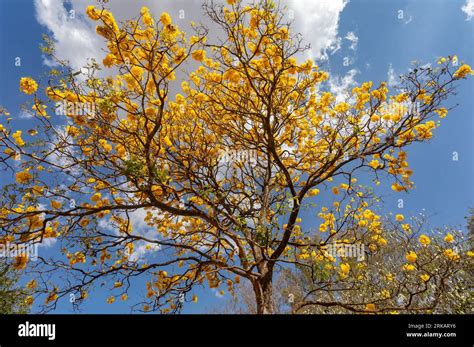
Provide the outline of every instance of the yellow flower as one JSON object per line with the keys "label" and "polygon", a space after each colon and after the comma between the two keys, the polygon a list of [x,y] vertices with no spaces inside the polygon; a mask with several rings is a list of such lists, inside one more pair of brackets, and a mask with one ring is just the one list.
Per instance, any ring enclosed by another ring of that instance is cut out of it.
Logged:
{"label": "yellow flower", "polygon": [[67,134],[74,137],[78,135],[79,133],[79,129],[73,126],[69,126],[68,124],[65,129]]}
{"label": "yellow flower", "polygon": [[367,303],[365,310],[368,311],[375,311],[376,309],[375,304],[371,303],[369,303],[368,305]]}
{"label": "yellow flower", "polygon": [[415,266],[411,264],[404,264],[402,268],[405,271],[411,271],[415,270]]}
{"label": "yellow flower", "polygon": [[121,295],[121,299],[122,301],[126,301],[128,297],[127,294],[126,295],[125,293]]}
{"label": "yellow flower", "polygon": [[144,72],[144,71],[141,67],[134,65],[131,69],[131,73],[135,78],[140,79]]}
{"label": "yellow flower", "polygon": [[36,280],[33,279],[27,283],[26,286],[28,289],[32,289],[36,288],[37,284]]}
{"label": "yellow flower", "polygon": [[350,265],[346,263],[342,263],[340,264],[341,272],[346,275],[350,272]]}
{"label": "yellow flower", "polygon": [[58,296],[56,292],[56,290],[52,290],[54,291],[50,293],[46,299],[45,302],[47,304],[54,301],[58,298]]}
{"label": "yellow flower", "polygon": [[91,198],[91,199],[93,202],[97,202],[101,200],[101,193],[95,193]]}
{"label": "yellow flower", "polygon": [[118,288],[122,286],[122,283],[117,281],[117,282],[114,283],[114,288]]}
{"label": "yellow flower", "polygon": [[440,118],[445,118],[448,112],[446,108],[441,108],[436,110],[435,109],[435,113],[437,113],[438,114]]}
{"label": "yellow flower", "polygon": [[162,22],[164,26],[168,26],[172,22],[171,18],[169,14],[165,12],[163,12],[160,16],[160,21]]}
{"label": "yellow flower", "polygon": [[115,301],[115,297],[111,296],[107,298],[107,303],[110,304],[114,303]]}
{"label": "yellow flower", "polygon": [[116,58],[114,54],[107,54],[105,58],[103,60],[103,65],[107,67],[109,67],[113,66],[116,60]]}
{"label": "yellow flower", "polygon": [[148,8],[146,7],[142,7],[140,12],[142,16],[142,19],[145,25],[150,26],[154,25],[153,24],[153,20],[151,16]]}
{"label": "yellow flower", "polygon": [[417,261],[417,254],[413,251],[411,251],[407,253],[405,259],[406,257],[407,261],[408,261],[413,263]]}
{"label": "yellow flower", "polygon": [[195,304],[196,303],[198,302],[198,298],[197,295],[193,295],[192,300]]}
{"label": "yellow flower", "polygon": [[19,146],[24,146],[25,142],[21,139],[22,132],[21,130],[17,130],[16,132],[12,134],[12,136],[15,140],[15,143]]}
{"label": "yellow flower", "polygon": [[283,40],[287,40],[289,36],[288,29],[285,27],[283,27],[279,29],[279,32],[280,36]]}
{"label": "yellow flower", "polygon": [[236,3],[236,0],[227,0],[227,3],[230,5],[232,5]]}
{"label": "yellow flower", "polygon": [[81,227],[85,227],[89,225],[90,221],[89,219],[86,218],[82,219],[79,223],[79,224]]}
{"label": "yellow flower", "polygon": [[25,268],[27,264],[28,260],[28,256],[25,254],[24,256],[23,254],[15,257],[15,261],[13,265],[14,268],[20,270]]}
{"label": "yellow flower", "polygon": [[453,242],[454,240],[454,238],[452,234],[450,233],[449,233],[445,236],[444,240],[449,243]]}
{"label": "yellow flower", "polygon": [[451,249],[447,249],[443,252],[446,257],[450,259],[450,260],[457,261],[461,258],[460,257],[456,252]]}
{"label": "yellow flower", "polygon": [[62,206],[63,205],[59,202],[54,200],[51,201],[51,206],[55,209],[60,209]]}
{"label": "yellow flower", "polygon": [[390,298],[391,296],[390,291],[389,291],[385,289],[381,291],[380,294],[383,298]]}
{"label": "yellow flower", "polygon": [[25,304],[28,305],[32,305],[34,300],[32,296],[27,296],[25,299]]}
{"label": "yellow flower", "polygon": [[126,150],[124,146],[119,144],[117,145],[116,146],[116,151],[118,156],[122,158],[126,156]]}
{"label": "yellow flower", "polygon": [[401,214],[397,214],[395,218],[396,220],[396,221],[400,222],[404,220],[404,216]]}
{"label": "yellow flower", "polygon": [[74,255],[69,254],[68,257],[70,260],[70,264],[73,265],[77,263],[86,263],[86,259],[85,255],[81,252],[75,252]]}
{"label": "yellow flower", "polygon": [[419,241],[420,243],[425,246],[429,245],[431,242],[428,236],[427,236],[423,234],[421,236],[420,234]]}
{"label": "yellow flower", "polygon": [[16,173],[16,182],[22,184],[27,184],[33,177],[30,173],[26,171],[24,171]]}
{"label": "yellow flower", "polygon": [[373,160],[370,162],[369,162],[368,166],[373,167],[371,168],[375,169],[379,168],[380,164],[378,160],[375,159]]}
{"label": "yellow flower", "polygon": [[338,193],[339,195],[339,189],[337,187],[333,187],[332,190],[333,194],[337,195]]}
{"label": "yellow flower", "polygon": [[38,86],[36,82],[31,78],[27,77],[24,77],[20,79],[20,91],[21,91],[26,94],[32,94],[37,91]]}
{"label": "yellow flower", "polygon": [[424,275],[420,275],[421,280],[424,282],[428,282],[428,281],[430,278],[431,277],[427,274],[422,274]]}
{"label": "yellow flower", "polygon": [[320,190],[316,188],[311,190],[310,190],[308,195],[310,196],[314,196],[318,195],[320,191],[318,191]]}
{"label": "yellow flower", "polygon": [[86,8],[86,14],[93,20],[98,20],[100,17],[99,13],[96,10],[95,6],[91,5]]}
{"label": "yellow flower", "polygon": [[377,243],[381,246],[386,246],[388,244],[387,240],[381,237],[380,236],[377,240]]}
{"label": "yellow flower", "polygon": [[376,122],[381,119],[380,118],[378,115],[372,115],[370,119],[372,122]]}
{"label": "yellow flower", "polygon": [[323,224],[320,224],[319,229],[320,232],[326,232],[327,230],[327,225],[325,223],[321,223]]}
{"label": "yellow flower", "polygon": [[191,57],[197,61],[201,62],[205,59],[206,55],[206,54],[204,50],[195,50],[197,51],[193,51],[191,55],[193,56]]}
{"label": "yellow flower", "polygon": [[45,231],[43,237],[48,238],[55,237],[59,236],[59,232],[58,234],[52,227],[49,226],[45,228]]}
{"label": "yellow flower", "polygon": [[404,187],[396,183],[395,183],[391,185],[391,189],[398,192],[404,191],[405,189]]}
{"label": "yellow flower", "polygon": [[166,145],[168,146],[172,146],[172,143],[168,136],[165,136],[163,140]]}
{"label": "yellow flower", "polygon": [[111,145],[107,142],[108,141],[104,139],[100,139],[99,142],[100,146],[103,148],[106,153],[110,153],[108,152],[112,151],[112,145]]}
{"label": "yellow flower", "polygon": [[465,77],[468,74],[474,75],[474,73],[470,66],[466,64],[463,64],[463,65],[459,67],[457,71],[453,74],[453,77],[458,79],[461,78]]}

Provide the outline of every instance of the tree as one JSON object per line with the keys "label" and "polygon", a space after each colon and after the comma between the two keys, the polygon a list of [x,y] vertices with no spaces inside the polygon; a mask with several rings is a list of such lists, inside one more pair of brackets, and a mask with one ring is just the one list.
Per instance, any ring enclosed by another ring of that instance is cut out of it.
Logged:
{"label": "tree", "polygon": [[[472,269],[472,261],[467,258],[462,261],[449,261],[450,251],[440,257],[440,250],[457,249],[462,252],[472,252],[472,237],[461,231],[451,228],[431,230],[429,237],[421,232],[428,228],[424,219],[419,217],[412,220],[417,229],[408,231],[396,224],[387,233],[389,247],[383,247],[378,253],[364,252],[364,262],[358,261],[357,254],[350,254],[345,244],[340,243],[334,258],[329,253],[326,263],[316,258],[309,262],[301,263],[292,268],[287,267],[280,272],[276,282],[274,299],[276,313],[320,314],[363,313],[368,304],[376,305],[378,313],[421,313],[464,314],[472,312]],[[252,290],[247,286],[241,285],[236,288],[236,296],[217,309],[217,313],[255,313],[256,309],[252,300]],[[331,276],[331,271],[327,271],[326,265],[330,270],[337,259],[341,265],[341,270],[348,267],[350,274],[341,273],[343,279]],[[408,247],[417,254],[413,268],[406,266],[405,251]]]}
{"label": "tree", "polygon": [[413,218],[413,228],[407,231],[399,224],[392,225],[387,235],[389,247],[384,247],[374,254],[367,254],[367,259],[362,263],[351,257],[341,247],[340,260],[349,266],[349,271],[354,273],[343,281],[333,281],[320,271],[320,262],[315,262],[312,268],[300,266],[296,274],[288,276],[285,291],[294,297],[294,303],[290,305],[294,313],[355,313],[363,311],[367,306],[373,304],[377,312],[386,313],[451,313],[463,314],[472,312],[472,296],[470,288],[472,284],[472,258],[458,259],[453,250],[462,253],[472,253],[472,248],[467,245],[473,240],[464,232],[449,228],[431,230],[430,237],[422,233],[427,227],[423,218]]}
{"label": "tree", "polygon": [[[473,72],[467,64],[453,68],[452,57],[442,58],[436,68],[417,66],[402,79],[401,90],[390,96],[386,83],[365,82],[352,90],[344,101],[325,91],[328,75],[310,60],[299,64],[297,60],[307,48],[285,19],[284,10],[271,1],[261,1],[249,6],[229,0],[227,6],[207,2],[202,9],[224,37],[221,41],[207,42],[207,28],[194,24],[194,36],[187,38],[164,12],[157,21],[145,7],[137,18],[118,25],[108,9],[89,6],[86,14],[98,24],[96,31],[107,41],[108,53],[102,64],[116,72],[110,77],[98,78],[99,63],[91,62],[82,75],[69,69],[64,61],[52,73],[45,89],[48,100],[43,101],[33,78],[21,78],[20,90],[34,96],[32,110],[38,126],[28,134],[37,141],[26,143],[22,131],[1,127],[2,164],[15,175],[16,183],[5,187],[0,212],[3,240],[32,243],[55,237],[61,244],[61,254],[32,264],[30,270],[42,279],[36,293],[46,295],[45,310],[52,309],[60,298],[74,293],[80,305],[96,282],[107,280],[111,288],[110,304],[118,297],[125,299],[133,278],[148,275],[147,295],[136,309],[178,312],[187,300],[194,285],[207,284],[211,289],[226,285],[229,292],[242,279],[250,281],[258,314],[275,312],[272,292],[275,270],[316,259],[326,262],[324,248],[336,239],[365,243],[375,254],[388,243],[381,217],[369,207],[379,202],[370,186],[358,184],[355,176],[366,171],[379,184],[382,175],[396,192],[408,191],[412,186],[405,147],[412,143],[427,141],[448,111],[443,102],[455,91],[455,83]],[[326,191],[329,204],[321,207],[318,243],[312,240],[313,231],[302,231],[301,211],[323,202],[317,195]],[[336,264],[326,270],[339,282],[353,274],[346,266]],[[137,249],[144,253],[149,248],[159,248],[159,259],[148,263],[137,257]],[[133,214],[144,210],[148,231],[133,229]],[[452,250],[451,261],[456,262],[469,256]],[[66,124],[59,128],[57,112],[65,112]],[[57,282],[55,278],[62,270],[69,280]],[[44,52],[54,57],[54,47],[46,46]],[[15,157],[20,161],[20,171],[11,164]]]}
{"label": "tree", "polygon": [[5,258],[0,258],[0,314],[28,313],[32,300],[27,289],[18,287],[17,283],[19,278],[19,273],[6,263]]}
{"label": "tree", "polygon": [[469,216],[466,217],[467,221],[467,228],[469,233],[473,235],[474,235],[474,209],[471,208],[469,212]]}

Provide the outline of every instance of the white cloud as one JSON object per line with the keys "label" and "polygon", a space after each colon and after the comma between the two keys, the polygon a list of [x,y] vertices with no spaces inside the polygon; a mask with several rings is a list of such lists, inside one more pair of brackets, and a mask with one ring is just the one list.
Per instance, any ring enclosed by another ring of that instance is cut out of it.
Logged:
{"label": "white cloud", "polygon": [[[140,208],[128,214],[133,228],[133,234],[138,235],[152,241],[157,240],[157,235],[156,228],[149,227],[145,219],[147,215],[147,210]],[[146,253],[153,253],[161,248],[158,244],[151,242],[139,241],[133,253],[130,257],[130,259],[135,261],[140,260],[144,261]],[[158,212],[151,212],[156,216]]]}
{"label": "white cloud", "polygon": [[332,44],[329,51],[330,55],[332,55],[334,54],[341,49],[342,44],[342,39],[341,37],[337,37],[334,43],[335,44]]}
{"label": "white cloud", "polygon": [[[66,1],[44,0],[35,0],[36,17],[38,22],[49,30],[56,46],[56,52],[58,57],[69,61],[70,65],[74,70],[78,70],[87,63],[87,59],[93,57],[100,59],[105,54],[100,50],[103,45],[91,26],[82,19],[81,12],[84,12],[85,7],[80,10],[73,8],[73,12],[68,12],[64,5]],[[45,60],[46,65],[53,65],[53,61]]]}
{"label": "white cloud", "polygon": [[466,20],[471,20],[474,16],[474,0],[466,0],[466,2],[461,8],[461,9],[467,16]]}
{"label": "white cloud", "polygon": [[[152,241],[158,241],[158,234],[155,228],[149,226],[145,220],[147,212],[144,208],[139,208],[128,213],[128,217],[132,227],[132,235],[145,238],[153,242],[149,242],[141,240],[135,242],[135,248],[133,252],[130,256],[130,260],[135,261],[146,261],[146,256],[151,255],[162,248],[160,246]],[[99,221],[98,225],[103,231],[107,231],[116,237],[121,237],[119,230],[115,225],[110,222],[110,219],[103,219]],[[120,214],[122,218],[127,218],[125,211]],[[156,212],[151,212],[156,216],[159,214]]]}
{"label": "white cloud", "polygon": [[[95,24],[84,15],[86,6],[92,3],[88,0],[35,0],[36,16],[38,22],[50,31],[55,42],[57,54],[60,58],[68,60],[74,69],[79,69],[87,63],[87,59],[92,57],[101,62],[105,54],[103,50],[104,46],[103,40],[95,33]],[[338,37],[338,27],[340,14],[349,0],[288,0],[282,1],[282,5],[288,5],[294,14],[294,30],[301,33],[305,43],[311,44],[311,51],[307,53],[311,58],[326,59],[340,48],[340,37]],[[202,0],[163,0],[159,1],[145,0],[128,1],[110,0],[106,5],[112,12],[118,22],[138,16],[141,6],[148,6],[153,14],[158,17],[163,11],[169,12],[174,22],[183,30],[190,32],[189,21],[205,22],[201,8]],[[68,13],[71,8],[74,12],[74,18]],[[217,35],[211,30],[209,35]],[[178,17],[184,14],[184,20]],[[46,65],[53,62],[45,61]]]}
{"label": "white cloud", "polygon": [[295,11],[295,21],[296,31],[301,32],[305,41],[311,44],[312,56],[321,59],[328,59],[327,51],[337,50],[338,39],[338,27],[340,14],[349,1],[345,0],[321,0],[317,1],[311,0],[292,0],[289,8]]}
{"label": "white cloud", "polygon": [[355,80],[355,76],[360,72],[356,69],[352,69],[344,76],[331,76],[329,80],[329,89],[331,93],[335,95],[337,103],[346,100],[349,95],[350,90],[358,83]]}
{"label": "white cloud", "polygon": [[354,32],[351,31],[346,34],[345,39],[351,42],[349,49],[354,50],[356,50],[359,38],[356,36]]}
{"label": "white cloud", "polygon": [[399,82],[399,80],[398,76],[395,72],[394,68],[393,67],[391,63],[389,66],[389,68],[387,74],[387,81],[389,86],[392,87],[397,86]]}
{"label": "white cloud", "polygon": [[38,247],[48,248],[52,247],[57,243],[58,239],[56,238],[44,238],[38,245]]}
{"label": "white cloud", "polygon": [[21,109],[18,117],[21,119],[29,119],[33,118],[33,114],[30,112],[24,109]]}
{"label": "white cloud", "polygon": [[221,290],[214,288],[210,289],[213,291],[216,297],[220,299],[224,297],[226,293]]}

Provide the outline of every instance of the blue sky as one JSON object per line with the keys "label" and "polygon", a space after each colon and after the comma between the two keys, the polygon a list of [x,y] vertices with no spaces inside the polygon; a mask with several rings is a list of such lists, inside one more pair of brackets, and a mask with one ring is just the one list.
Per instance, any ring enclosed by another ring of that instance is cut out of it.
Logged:
{"label": "blue sky", "polygon": [[[321,64],[334,76],[345,77],[348,83],[371,80],[376,83],[388,79],[390,71],[396,76],[407,71],[412,60],[434,64],[439,57],[455,54],[463,61],[474,66],[474,19],[467,20],[469,14],[461,10],[466,1],[446,0],[396,0],[352,0],[330,15],[336,16],[336,34],[332,36],[332,47],[328,49],[328,61]],[[458,93],[448,101],[449,105],[459,104],[442,122],[429,143],[415,144],[408,149],[408,159],[414,171],[412,179],[417,187],[408,194],[393,193],[388,184],[382,185],[379,192],[384,198],[386,212],[402,213],[408,216],[418,214],[424,209],[432,228],[450,225],[465,228],[465,220],[469,207],[474,207],[474,186],[471,181],[474,176],[474,158],[472,154],[474,146],[474,78],[459,82]],[[63,6],[63,1],[29,0],[1,0],[0,5],[0,65],[2,80],[0,87],[0,104],[8,109],[14,119],[14,128],[29,130],[29,120],[20,118],[20,106],[29,98],[19,92],[18,86],[20,77],[29,76],[38,79],[48,71],[38,47],[43,33],[51,34],[53,27],[39,23],[35,8],[41,1],[54,3],[58,7]],[[111,306],[104,302],[109,293],[97,289],[83,307],[83,312],[97,313],[104,312],[110,313],[129,312],[127,304],[117,303]],[[209,308],[221,305],[224,299],[216,296],[214,292],[196,289],[200,299],[197,304],[188,304],[184,311],[188,313],[204,312]],[[303,34],[305,39],[318,43],[318,37],[327,35],[319,31],[323,26],[316,21],[314,29]],[[307,213],[303,226],[310,228],[315,221],[313,211]],[[62,301],[56,313],[71,312],[71,305]],[[0,172],[0,185],[12,179],[10,173]],[[139,280],[134,287],[136,293],[144,293],[144,281]],[[404,199],[404,210],[398,210],[396,201],[400,198]],[[121,1],[110,1],[111,5],[120,10]],[[15,66],[15,57],[21,57],[21,66]],[[452,161],[453,152],[458,152],[459,161]],[[68,42],[60,42],[66,55]],[[343,63],[346,56],[350,62],[347,67]],[[138,14],[140,5],[133,6]],[[357,36],[357,46],[350,47],[355,41]],[[54,248],[43,251],[53,253]],[[401,9],[404,18],[399,19]],[[303,19],[296,17],[295,22]]]}

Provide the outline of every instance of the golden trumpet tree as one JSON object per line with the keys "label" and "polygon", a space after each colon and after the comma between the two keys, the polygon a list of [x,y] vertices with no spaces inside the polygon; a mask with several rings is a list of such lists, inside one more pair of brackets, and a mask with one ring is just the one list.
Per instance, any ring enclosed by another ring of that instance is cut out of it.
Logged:
{"label": "golden trumpet tree", "polygon": [[[353,273],[349,265],[328,255],[325,248],[335,240],[366,245],[373,254],[387,245],[382,218],[376,212],[377,199],[370,186],[358,184],[356,175],[363,171],[374,177],[374,184],[387,184],[400,193],[413,187],[405,147],[412,143],[429,140],[447,111],[444,101],[454,90],[454,83],[472,72],[468,64],[453,68],[452,57],[444,58],[436,68],[417,67],[403,78],[403,89],[390,94],[386,83],[366,82],[353,89],[343,101],[326,90],[328,75],[310,60],[298,61],[307,48],[285,19],[284,11],[269,0],[245,6],[239,1],[228,1],[226,6],[204,3],[203,10],[224,37],[218,42],[207,42],[208,29],[194,24],[194,37],[182,32],[166,12],[156,19],[143,7],[138,18],[118,24],[108,9],[89,6],[86,14],[97,23],[97,34],[105,38],[108,52],[101,65],[113,69],[110,77],[98,78],[99,63],[88,64],[86,75],[74,73],[64,64],[53,72],[47,86],[26,77],[20,80],[20,90],[32,96],[36,128],[27,133],[0,125],[1,163],[15,175],[16,183],[4,187],[0,216],[3,243],[38,243],[52,237],[60,242],[61,253],[33,264],[22,257],[15,260],[17,268],[31,266],[41,278],[35,291],[46,295],[45,308],[53,308],[59,298],[73,293],[80,304],[95,283],[106,280],[111,284],[110,304],[118,297],[125,301],[130,284],[137,276],[147,276],[146,295],[139,309],[173,313],[181,309],[183,300],[198,300],[188,295],[196,283],[233,292],[233,285],[244,278],[252,284],[258,313],[273,313],[272,281],[279,268],[298,263],[324,262],[332,282],[346,281]],[[311,231],[301,229],[301,211],[308,203],[317,204],[317,243]],[[134,229],[132,216],[140,210],[147,228]],[[453,252],[444,256],[456,263],[467,254]],[[69,279],[53,283],[52,273],[65,272]],[[152,260],[139,254],[149,250],[159,255]],[[46,47],[45,52],[54,56],[54,48]],[[408,266],[417,263],[407,257]],[[378,310],[372,303],[367,310]]]}

